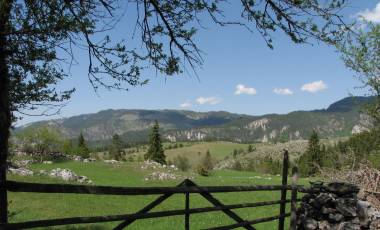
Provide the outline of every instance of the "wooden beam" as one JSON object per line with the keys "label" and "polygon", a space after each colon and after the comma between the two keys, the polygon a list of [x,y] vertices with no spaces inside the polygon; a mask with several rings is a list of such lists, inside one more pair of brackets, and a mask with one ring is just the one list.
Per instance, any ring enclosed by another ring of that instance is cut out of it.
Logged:
{"label": "wooden beam", "polygon": [[273,185],[261,185],[239,186],[205,186],[197,187],[199,186],[179,187],[123,187],[101,186],[82,185],[66,184],[52,184],[32,183],[11,181],[7,181],[7,190],[13,192],[24,192],[47,193],[64,193],[87,194],[117,195],[154,195],[163,194],[196,193],[204,192],[213,193],[243,192],[254,191],[270,191],[291,190],[291,186]]}
{"label": "wooden beam", "polygon": [[[93,223],[110,222],[124,220],[130,220],[134,221],[138,219],[143,219],[164,217],[173,216],[183,215],[188,213],[191,214],[219,211],[226,211],[233,212],[229,210],[232,209],[258,207],[272,205],[281,203],[280,199],[277,201],[273,201],[250,203],[243,204],[223,205],[211,207],[196,208],[185,210],[174,210],[145,213],[138,212],[134,214],[113,215],[105,216],[81,217],[77,217],[54,219],[32,221],[17,223],[4,224],[0,224],[0,229],[8,230],[21,229],[27,229],[39,227],[57,226],[61,225],[78,224]],[[247,223],[239,226],[245,227],[243,226],[249,225],[248,221]],[[290,203],[290,200],[286,201]]]}
{"label": "wooden beam", "polygon": [[[211,203],[216,206],[224,206],[221,202],[212,196],[209,191],[205,190],[199,193]],[[244,222],[244,220],[234,212],[229,209],[226,209],[222,211],[224,212],[224,213],[234,220],[239,223]],[[248,230],[254,230],[256,229],[248,224],[243,225],[241,226]],[[191,186],[198,186],[192,181],[188,180],[188,185]],[[201,187],[197,187],[201,189],[203,188]]]}
{"label": "wooden beam", "polygon": [[[136,213],[136,214],[140,214],[147,213],[158,205],[160,204],[168,198],[174,194],[172,193],[170,194],[165,194],[159,197],[155,200]],[[121,230],[128,226],[136,220],[131,218],[127,220],[126,220],[118,225],[118,226],[113,229],[115,230]],[[183,186],[185,183],[185,181],[184,181],[177,185],[177,187]]]}

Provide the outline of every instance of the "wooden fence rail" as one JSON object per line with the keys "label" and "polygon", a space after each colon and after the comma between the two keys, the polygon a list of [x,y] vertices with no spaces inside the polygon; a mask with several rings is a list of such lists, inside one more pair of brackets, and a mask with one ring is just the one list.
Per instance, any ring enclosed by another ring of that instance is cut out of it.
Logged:
{"label": "wooden fence rail", "polygon": [[[278,230],[284,230],[285,218],[291,216],[291,224],[290,229],[295,230],[296,218],[297,195],[297,190],[299,193],[307,190],[301,186],[297,185],[297,168],[293,168],[292,173],[292,184],[288,185],[287,181],[288,175],[289,161],[288,152],[284,151],[282,185],[259,185],[237,186],[199,186],[188,178],[175,187],[121,187],[55,184],[30,183],[11,181],[7,181],[6,186],[6,190],[12,192],[55,193],[91,194],[100,195],[123,195],[127,196],[146,195],[162,195],[156,199],[145,207],[133,214],[65,218],[29,221],[17,223],[0,223],[0,229],[21,229],[65,225],[122,221],[113,229],[118,230],[126,228],[136,220],[143,219],[184,215],[184,222],[185,230],[190,230],[190,215],[200,213],[222,211],[237,223],[208,229],[232,229],[242,227],[248,230],[256,230],[252,225],[275,220],[279,220]],[[280,200],[225,205],[210,193],[249,192],[255,191],[281,191],[281,195]],[[279,215],[251,220],[245,220],[234,212],[235,209],[260,207],[270,205],[280,205]],[[159,205],[174,194],[185,194],[185,208],[183,209],[150,212],[152,209]],[[190,208],[190,198],[193,193],[199,194],[211,203],[214,207]],[[290,203],[291,209],[291,213],[285,213],[287,203]],[[287,191],[291,191],[291,199],[286,199]]]}

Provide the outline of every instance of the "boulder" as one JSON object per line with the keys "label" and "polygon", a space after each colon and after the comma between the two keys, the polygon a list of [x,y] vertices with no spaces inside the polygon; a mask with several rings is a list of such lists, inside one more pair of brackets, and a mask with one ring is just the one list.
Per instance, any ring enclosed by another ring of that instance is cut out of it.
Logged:
{"label": "boulder", "polygon": [[10,171],[13,175],[14,174],[22,176],[32,176],[34,174],[33,171],[30,170],[25,168],[19,167],[20,168],[10,167],[8,169],[9,173]]}
{"label": "boulder", "polygon": [[332,214],[334,213],[330,213],[328,216],[329,221],[331,221],[333,223],[337,223],[342,221],[343,219],[344,221],[344,216],[342,214],[338,213]]}
{"label": "boulder", "polygon": [[113,160],[104,160],[105,163],[114,164],[119,164],[122,162],[115,160],[111,159]]}
{"label": "boulder", "polygon": [[326,187],[326,189],[328,192],[336,194],[340,196],[350,194],[356,194],[358,193],[360,189],[357,186],[350,184],[342,182],[332,182],[334,183],[329,183]]}
{"label": "boulder", "polygon": [[93,182],[85,176],[79,176],[74,172],[69,169],[62,169],[58,168],[50,171],[49,176],[52,177],[59,178],[65,181],[71,181],[81,183],[91,184]]}
{"label": "boulder", "polygon": [[356,200],[352,198],[339,198],[335,201],[337,201],[336,208],[338,212],[339,212],[346,217],[356,217],[357,215],[357,200]]}
{"label": "boulder", "polygon": [[361,229],[360,225],[348,222],[344,222],[340,223],[337,229],[338,230],[361,230]]}
{"label": "boulder", "polygon": [[306,220],[305,218],[304,225],[305,230],[314,230],[318,229],[318,222],[315,220],[311,218],[307,218]]}

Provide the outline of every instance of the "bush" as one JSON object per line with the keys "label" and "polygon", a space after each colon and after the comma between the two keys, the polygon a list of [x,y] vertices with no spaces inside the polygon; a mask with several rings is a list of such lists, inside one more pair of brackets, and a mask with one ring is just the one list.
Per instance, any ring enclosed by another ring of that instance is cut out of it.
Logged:
{"label": "bush", "polygon": [[198,165],[196,169],[197,173],[202,176],[209,176],[209,170],[203,166],[202,165]]}
{"label": "bush", "polygon": [[204,168],[208,170],[208,171],[213,169],[214,166],[212,158],[209,150],[208,149],[204,157],[201,162],[201,164]]}
{"label": "bush", "polygon": [[176,167],[182,171],[187,171],[189,170],[191,166],[189,162],[189,159],[185,156],[178,156],[173,159],[173,163]]}
{"label": "bush", "polygon": [[236,160],[233,165],[232,168],[232,169],[240,171],[244,169],[243,168],[240,162],[241,161]]}

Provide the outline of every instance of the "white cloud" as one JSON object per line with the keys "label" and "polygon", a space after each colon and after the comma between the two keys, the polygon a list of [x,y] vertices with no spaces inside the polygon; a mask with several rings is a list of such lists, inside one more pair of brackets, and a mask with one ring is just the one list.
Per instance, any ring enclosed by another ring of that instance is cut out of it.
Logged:
{"label": "white cloud", "polygon": [[293,95],[293,91],[292,91],[288,88],[275,88],[274,91],[274,93],[281,95]]}
{"label": "white cloud", "polygon": [[251,87],[246,87],[246,86],[242,84],[238,84],[236,87],[235,95],[246,94],[250,95],[254,95],[258,93],[257,92],[255,88]]}
{"label": "white cloud", "polygon": [[380,2],[379,2],[374,9],[370,10],[371,9],[367,9],[363,11],[361,11],[356,15],[362,18],[366,20],[369,21],[376,23],[380,23]]}
{"label": "white cloud", "polygon": [[316,81],[309,83],[303,85],[301,89],[303,91],[312,92],[310,93],[315,93],[319,91],[327,89],[327,85],[321,80],[320,81]]}
{"label": "white cloud", "polygon": [[202,105],[205,104],[212,104],[210,105],[219,104],[221,101],[222,100],[216,97],[200,97],[196,99],[196,101],[197,103]]}
{"label": "white cloud", "polygon": [[179,107],[184,108],[189,108],[193,105],[189,102],[185,102],[179,105],[181,106]]}

